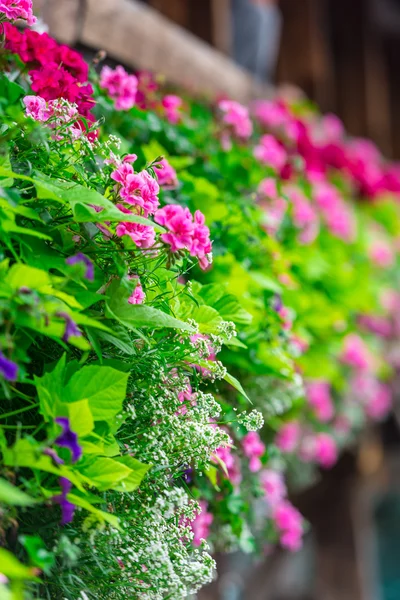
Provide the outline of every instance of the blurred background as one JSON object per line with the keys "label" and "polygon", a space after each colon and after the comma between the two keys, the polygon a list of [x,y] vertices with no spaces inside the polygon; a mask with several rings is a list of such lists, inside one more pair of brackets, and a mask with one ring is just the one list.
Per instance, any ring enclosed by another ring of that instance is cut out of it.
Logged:
{"label": "blurred background", "polygon": [[[275,86],[284,86],[289,90],[301,89],[326,112],[333,112],[341,118],[350,134],[372,138],[386,156],[400,160],[400,0],[34,0],[35,8],[52,34],[60,41],[78,47],[89,56],[102,49],[107,52],[108,60],[117,61],[132,69],[147,69],[164,74],[168,83],[184,86],[193,93],[212,97],[223,94],[243,102],[272,94]],[[221,557],[219,561],[220,579],[202,593],[201,600],[400,600],[400,440],[398,415],[394,414],[379,428],[367,431],[357,445],[349,449],[332,471],[321,475],[312,487],[304,490],[293,499],[311,525],[303,550],[295,555],[274,550],[256,563],[244,553]]]}

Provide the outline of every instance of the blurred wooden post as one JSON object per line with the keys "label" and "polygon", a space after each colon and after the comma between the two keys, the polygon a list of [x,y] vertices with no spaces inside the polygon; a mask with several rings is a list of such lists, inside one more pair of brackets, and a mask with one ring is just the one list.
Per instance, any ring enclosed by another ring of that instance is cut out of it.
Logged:
{"label": "blurred wooden post", "polygon": [[231,54],[232,36],[231,0],[211,0],[212,20],[212,35],[214,47],[221,52],[229,56]]}

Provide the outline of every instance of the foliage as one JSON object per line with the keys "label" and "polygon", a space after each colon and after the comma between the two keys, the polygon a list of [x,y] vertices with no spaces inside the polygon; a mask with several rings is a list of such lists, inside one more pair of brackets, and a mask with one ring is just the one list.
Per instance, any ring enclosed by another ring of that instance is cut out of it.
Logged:
{"label": "foliage", "polygon": [[0,83],[1,134],[0,175],[0,517],[2,537],[0,594],[13,598],[99,598],[184,599],[212,579],[215,565],[204,537],[215,550],[255,552],[279,541],[287,549],[298,550],[306,524],[288,500],[285,479],[293,486],[310,483],[320,467],[329,469],[336,461],[338,452],[368,419],[384,419],[391,405],[390,381],[397,364],[397,260],[399,174],[369,142],[348,139],[338,119],[320,116],[302,96],[257,103],[252,121],[247,108],[225,99],[216,106],[163,93],[151,75],[104,68],[100,77],[93,64],[88,84],[88,67],[77,53],[29,29],[22,33],[7,22]]}

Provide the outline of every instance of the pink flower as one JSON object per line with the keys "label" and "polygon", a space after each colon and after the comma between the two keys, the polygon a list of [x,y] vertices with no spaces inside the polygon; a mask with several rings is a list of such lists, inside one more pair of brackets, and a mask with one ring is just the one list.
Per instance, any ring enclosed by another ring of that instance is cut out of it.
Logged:
{"label": "pink flower", "polygon": [[236,137],[245,140],[251,136],[253,128],[249,115],[249,111],[246,107],[235,101],[227,100],[219,101],[218,107],[224,114],[222,120],[225,124],[229,126]]}
{"label": "pink flower", "polygon": [[48,108],[45,100],[39,96],[25,96],[23,100],[26,108],[26,114],[30,117],[37,121],[45,122],[51,117],[51,112]]}
{"label": "pink flower", "polygon": [[[238,485],[242,482],[242,477],[240,469],[239,462],[235,456],[232,452],[232,448],[229,446],[221,446],[215,450],[214,455],[225,464],[228,475],[230,482],[234,485]],[[216,458],[212,458],[213,462],[219,463]]]}
{"label": "pink flower", "polygon": [[189,249],[190,255],[198,258],[201,269],[205,270],[210,264],[208,256],[211,253],[212,247],[210,239],[210,233],[209,229],[205,224],[205,218],[201,211],[197,210],[194,216],[194,226],[192,240]]}
{"label": "pink flower", "polygon": [[381,421],[387,416],[390,411],[392,407],[392,401],[393,395],[390,387],[386,385],[381,383],[377,383],[376,387],[373,393],[369,399],[366,406],[366,413],[369,417],[375,421]]}
{"label": "pink flower", "polygon": [[273,178],[269,177],[262,180],[258,186],[258,190],[259,194],[266,197],[270,199],[278,199],[277,181]]}
{"label": "pink flower", "polygon": [[274,136],[270,135],[263,135],[260,140],[260,144],[255,147],[254,151],[254,155],[261,163],[271,167],[279,171],[284,167],[287,159],[286,152],[282,145],[278,142]]}
{"label": "pink flower", "polygon": [[254,114],[255,116],[261,124],[269,129],[274,129],[284,127],[290,118],[290,116],[285,106],[275,101],[261,100],[263,101],[257,101],[254,105]]}
{"label": "pink flower", "polygon": [[7,19],[13,21],[19,19],[23,19],[27,21],[29,25],[34,25],[36,22],[36,17],[33,16],[32,0],[0,0],[0,13],[5,13]]}
{"label": "pink flower", "polygon": [[199,546],[202,539],[208,539],[210,532],[210,528],[213,521],[213,515],[207,511],[208,504],[204,501],[199,501],[200,511],[190,525],[194,535],[193,542],[194,546]]}
{"label": "pink flower", "polygon": [[369,250],[369,254],[370,258],[375,265],[380,267],[387,268],[393,265],[395,258],[393,249],[387,241],[381,240],[376,240],[371,246]]}
{"label": "pink flower", "polygon": [[142,304],[144,301],[146,296],[141,285],[140,281],[138,281],[136,286],[130,297],[128,299],[128,303],[131,304]]}
{"label": "pink flower", "polygon": [[121,185],[119,193],[124,202],[131,205],[136,206],[142,210],[145,217],[153,213],[157,210],[159,203],[158,196],[159,190],[159,186],[157,182],[146,170],[139,173],[134,173],[132,165],[128,162],[122,162],[110,176]]}
{"label": "pink flower", "polygon": [[356,334],[349,334],[344,338],[343,349],[341,355],[341,359],[344,363],[357,369],[363,370],[371,368],[372,359],[368,349],[364,341]]}
{"label": "pink flower", "polygon": [[257,472],[262,468],[262,464],[260,458],[264,453],[266,448],[260,438],[258,433],[252,431],[245,435],[242,440],[242,446],[245,456],[249,458],[249,468],[251,472]]}
{"label": "pink flower", "polygon": [[328,422],[334,417],[334,407],[330,392],[330,386],[328,382],[321,380],[314,380],[308,384],[306,388],[308,401],[310,405],[314,410],[318,419],[322,422]]}
{"label": "pink flower", "polygon": [[275,506],[272,517],[276,526],[280,533],[280,542],[283,547],[291,551],[296,551],[300,549],[302,545],[302,540],[303,530],[302,523],[303,519],[299,511],[288,501],[286,500]]}
{"label": "pink flower", "polygon": [[170,123],[175,124],[179,123],[181,116],[180,109],[183,103],[182,99],[175,95],[166,95],[162,101],[162,105],[164,109],[165,115],[167,119]]}
{"label": "pink flower", "polygon": [[107,66],[104,66],[101,72],[100,79],[100,87],[106,90],[110,96],[114,101],[116,110],[128,110],[134,106],[136,102],[136,98],[138,83],[138,81],[135,75],[129,74],[126,71],[123,67],[119,65],[114,70]]}
{"label": "pink flower", "polygon": [[337,446],[335,441],[329,434],[325,433],[320,433],[315,436],[316,447],[315,448],[315,456],[316,460],[321,467],[328,469],[330,468],[337,462],[338,454]]}
{"label": "pink flower", "polygon": [[335,441],[329,434],[321,432],[323,433],[311,434],[303,438],[299,456],[303,462],[315,462],[323,468],[329,469],[337,462],[338,454],[337,446]]}
{"label": "pink flower", "polygon": [[121,237],[124,235],[128,235],[138,247],[145,248],[149,248],[154,245],[155,239],[155,231],[153,227],[145,225],[138,223],[126,222],[122,222],[117,225],[116,232],[117,236]]}
{"label": "pink flower", "polygon": [[260,482],[263,489],[265,493],[266,501],[270,507],[275,506],[281,502],[285,498],[287,491],[283,476],[283,474],[277,471],[270,469],[265,469],[260,472]]}
{"label": "pink flower", "polygon": [[355,232],[355,227],[354,216],[349,206],[344,201],[335,187],[327,182],[320,182],[314,187],[315,200],[321,211],[326,224],[332,234],[346,241],[350,241],[354,238]]}
{"label": "pink flower", "polygon": [[176,188],[178,184],[177,175],[175,170],[164,157],[158,164],[160,166],[154,167],[154,171],[157,177],[158,183],[160,186],[166,189],[172,189]]}
{"label": "pink flower", "polygon": [[168,205],[156,211],[154,218],[156,222],[166,228],[169,232],[161,235],[161,239],[167,244],[171,246],[171,251],[176,252],[180,250],[190,248],[192,244],[194,228],[192,216],[188,208],[184,208],[179,205]]}
{"label": "pink flower", "polygon": [[295,421],[291,421],[284,424],[280,429],[275,439],[275,443],[282,452],[287,453],[292,453],[296,449],[298,445],[300,440],[300,436],[301,432],[299,423]]}

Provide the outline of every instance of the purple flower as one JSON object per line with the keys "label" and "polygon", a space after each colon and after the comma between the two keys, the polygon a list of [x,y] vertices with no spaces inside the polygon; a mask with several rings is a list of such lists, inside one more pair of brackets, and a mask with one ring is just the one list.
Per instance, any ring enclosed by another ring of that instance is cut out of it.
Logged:
{"label": "purple flower", "polygon": [[0,350],[0,374],[8,381],[14,381],[17,379],[18,369],[18,365],[14,362],[6,358]]}
{"label": "purple flower", "polygon": [[94,266],[91,260],[83,253],[79,252],[79,253],[66,259],[66,264],[71,265],[82,263],[84,264],[86,268],[84,277],[89,281],[94,281]]}
{"label": "purple flower", "polygon": [[59,312],[55,315],[64,319],[65,319],[66,325],[65,331],[63,337],[62,336],[63,341],[68,342],[70,338],[74,336],[78,337],[82,336],[82,332],[80,330],[77,325],[67,313],[63,312]]}
{"label": "purple flower", "polygon": [[59,482],[61,489],[61,494],[57,495],[52,498],[54,502],[58,503],[61,507],[62,515],[61,524],[64,525],[72,522],[76,506],[67,499],[67,495],[70,491],[72,487],[72,483],[64,477],[60,477]]}
{"label": "purple flower", "polygon": [[64,460],[60,458],[55,450],[50,448],[45,448],[43,452],[43,454],[47,455],[48,456],[57,464],[64,464]]}
{"label": "purple flower", "polygon": [[272,308],[277,312],[279,312],[283,307],[283,305],[281,297],[279,294],[275,294],[275,295],[272,302]]}
{"label": "purple flower", "polygon": [[189,467],[190,468],[185,469],[184,473],[183,474],[183,478],[186,483],[191,483],[193,479],[193,469]]}
{"label": "purple flower", "polygon": [[56,445],[67,448],[71,451],[72,459],[73,462],[77,462],[82,455],[82,449],[78,442],[78,438],[77,434],[70,429],[70,423],[68,417],[56,417],[55,422],[60,425],[63,431],[62,432],[55,441]]}

